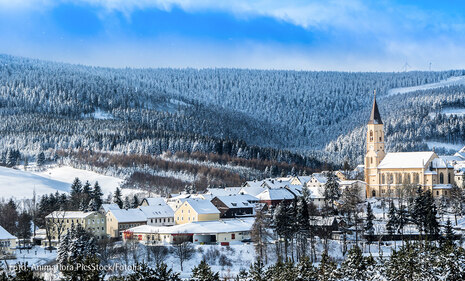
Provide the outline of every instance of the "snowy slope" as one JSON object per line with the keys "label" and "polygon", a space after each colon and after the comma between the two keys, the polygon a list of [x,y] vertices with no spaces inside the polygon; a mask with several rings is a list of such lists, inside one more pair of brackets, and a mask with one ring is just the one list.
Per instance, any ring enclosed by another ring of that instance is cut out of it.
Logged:
{"label": "snowy slope", "polygon": [[67,183],[68,188],[77,176],[82,182],[89,181],[93,186],[97,180],[102,189],[102,192],[106,195],[115,191],[116,187],[120,186],[123,180],[115,177],[107,176],[103,175],[90,171],[78,169],[67,166],[60,167],[53,167],[45,171],[39,172],[33,172],[37,175],[48,179],[53,180],[59,181]]}
{"label": "snowy slope", "polygon": [[53,193],[57,191],[66,193],[69,188],[69,183],[62,181],[46,178],[26,171],[22,171],[4,167],[0,167],[0,197],[8,198],[13,197],[20,199],[25,198],[32,198],[34,188],[37,195]]}
{"label": "snowy slope", "polygon": [[443,87],[461,85],[465,85],[465,76],[458,76],[454,77],[451,77],[447,79],[439,81],[440,82],[426,84],[412,87],[408,87],[396,88],[389,90],[387,96],[393,96],[398,94],[402,94],[416,91],[421,90],[426,90],[439,88]]}

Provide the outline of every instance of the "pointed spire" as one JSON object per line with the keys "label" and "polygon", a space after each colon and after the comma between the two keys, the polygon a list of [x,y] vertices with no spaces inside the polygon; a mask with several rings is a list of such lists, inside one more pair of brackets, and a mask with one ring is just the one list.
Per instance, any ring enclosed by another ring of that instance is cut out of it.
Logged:
{"label": "pointed spire", "polygon": [[374,90],[374,100],[370,117],[368,124],[383,124],[382,121],[378,108],[376,101],[376,90]]}

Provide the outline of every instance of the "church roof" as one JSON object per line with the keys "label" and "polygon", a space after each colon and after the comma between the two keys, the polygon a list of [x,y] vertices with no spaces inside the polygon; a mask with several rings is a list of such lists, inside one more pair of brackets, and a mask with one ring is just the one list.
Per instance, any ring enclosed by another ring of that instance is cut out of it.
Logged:
{"label": "church roof", "polygon": [[379,111],[376,100],[376,96],[375,96],[374,100],[370,117],[368,124],[383,124]]}
{"label": "church roof", "polygon": [[387,169],[396,168],[424,168],[428,161],[432,158],[435,153],[431,151],[425,152],[405,152],[387,153],[384,158],[378,166],[378,168],[383,168]]}

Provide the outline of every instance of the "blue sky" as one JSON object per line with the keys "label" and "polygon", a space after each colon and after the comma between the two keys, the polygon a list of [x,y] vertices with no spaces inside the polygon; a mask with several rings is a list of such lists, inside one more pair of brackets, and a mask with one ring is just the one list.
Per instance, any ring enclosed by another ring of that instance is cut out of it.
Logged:
{"label": "blue sky", "polygon": [[430,68],[436,70],[465,68],[465,5],[458,1],[353,1],[243,0],[227,1],[215,0],[19,0],[0,0],[0,53],[74,63],[116,67],[231,67],[269,69],[368,71],[400,71],[407,62],[411,70],[426,70]]}

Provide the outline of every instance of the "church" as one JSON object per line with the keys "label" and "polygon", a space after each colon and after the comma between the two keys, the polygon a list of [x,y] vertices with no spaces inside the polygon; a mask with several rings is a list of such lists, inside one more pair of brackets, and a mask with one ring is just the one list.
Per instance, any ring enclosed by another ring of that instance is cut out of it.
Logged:
{"label": "church", "polygon": [[383,124],[377,104],[375,96],[370,117],[367,125],[366,146],[366,153],[364,163],[364,173],[366,185],[366,194],[367,198],[374,197],[398,197],[401,193],[403,187],[410,184],[420,185],[426,190],[430,190],[434,197],[449,196],[452,185],[455,184],[454,167],[458,162],[463,162],[465,159],[459,155],[451,156],[438,156],[434,151],[416,152],[405,152],[385,153],[385,141]]}

